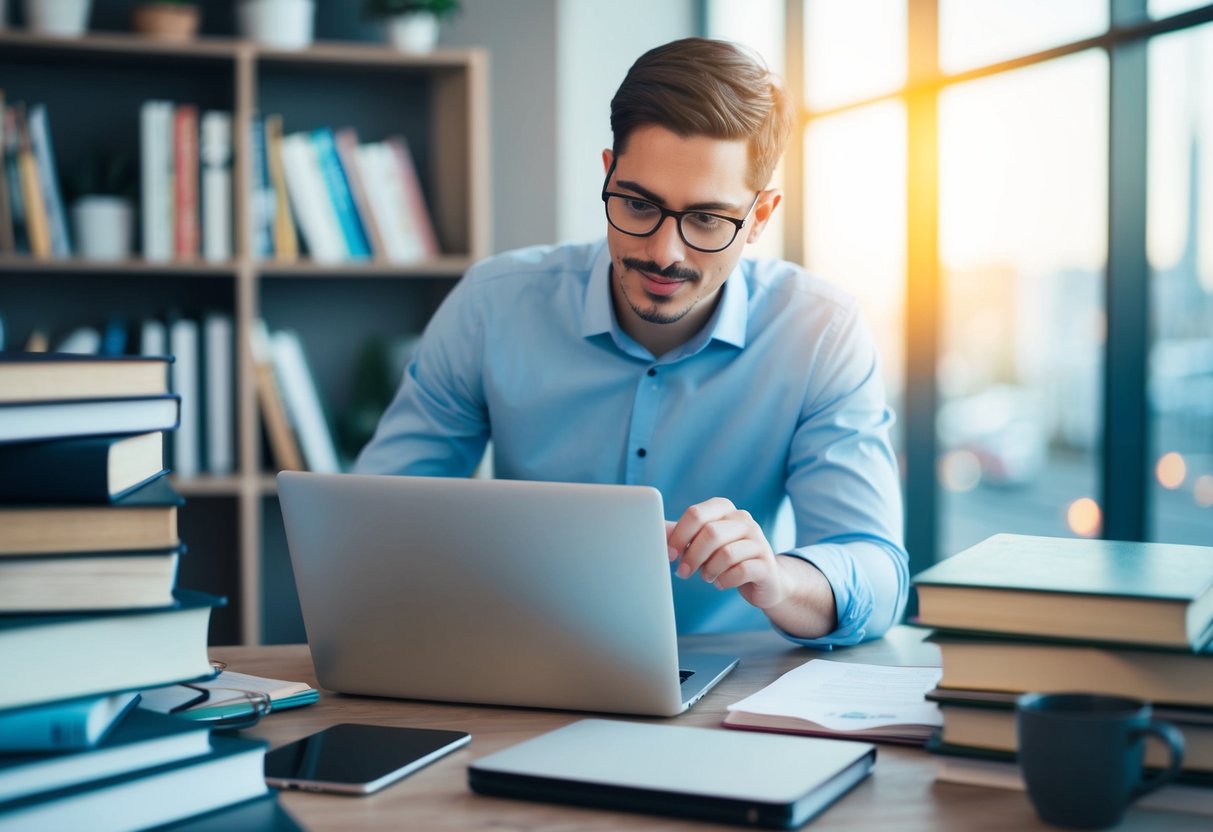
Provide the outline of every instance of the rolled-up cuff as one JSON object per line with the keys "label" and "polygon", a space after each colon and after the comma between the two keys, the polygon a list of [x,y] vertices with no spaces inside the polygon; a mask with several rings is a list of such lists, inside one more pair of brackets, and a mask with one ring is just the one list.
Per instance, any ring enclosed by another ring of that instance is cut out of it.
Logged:
{"label": "rolled-up cuff", "polygon": [[788,551],[783,554],[800,558],[816,567],[826,578],[832,590],[836,607],[837,625],[833,631],[819,638],[810,639],[797,637],[776,626],[776,630],[789,640],[800,645],[819,649],[858,644],[864,640],[868,622],[872,614],[874,603],[873,592],[867,576],[844,546],[836,544],[818,544]]}

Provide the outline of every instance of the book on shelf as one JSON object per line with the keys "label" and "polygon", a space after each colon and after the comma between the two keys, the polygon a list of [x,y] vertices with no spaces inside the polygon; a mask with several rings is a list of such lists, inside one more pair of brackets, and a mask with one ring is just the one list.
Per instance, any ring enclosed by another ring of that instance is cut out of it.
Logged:
{"label": "book on shelf", "polygon": [[304,470],[304,463],[297,437],[288,419],[273,364],[268,331],[263,320],[253,322],[249,332],[249,346],[259,406],[274,463],[279,470]]}
{"label": "book on shelf", "polygon": [[0,444],[0,500],[23,502],[110,502],[167,473],[164,463],[164,434],[160,430],[146,433],[79,437],[52,441]]}
{"label": "book on shelf", "polygon": [[[13,206],[10,190],[10,180],[8,170],[8,157],[9,133],[12,129],[7,114],[4,89],[0,88],[0,254],[9,255],[17,253],[17,247]],[[4,345],[0,340],[0,350]]]}
{"label": "book on shelf", "polygon": [[93,326],[78,326],[67,333],[54,347],[52,354],[100,355],[102,342],[102,332]]}
{"label": "book on shelf", "polygon": [[322,174],[315,147],[309,133],[294,133],[283,136],[280,144],[285,178],[291,209],[298,222],[302,239],[312,259],[320,263],[337,263],[346,260],[349,254],[336,212]]}
{"label": "book on shelf", "polygon": [[178,509],[184,502],[174,489],[166,476],[152,481],[109,504],[73,503],[0,503],[0,526],[5,530],[0,539],[0,555],[30,555],[35,554],[124,551],[174,548],[179,545],[177,525]]}
{"label": "book on shelf", "polygon": [[136,690],[208,677],[214,674],[207,655],[207,634],[212,608],[226,604],[224,599],[178,588],[173,606],[149,609],[127,609],[95,613],[0,616],[0,665],[9,669],[5,684],[0,687],[0,708],[16,708],[108,693]]}
{"label": "book on shelf", "polygon": [[282,119],[279,114],[266,117],[264,125],[267,178],[273,201],[272,249],[275,260],[281,263],[295,262],[299,255],[299,246],[289,201],[283,166],[281,144],[283,136]]}
{"label": "book on shelf", "polygon": [[232,258],[232,184],[231,163],[232,157],[231,114],[219,111],[207,111],[202,114],[199,129],[199,154],[201,162],[201,246],[204,259],[210,262],[223,262]]}
{"label": "book on shelf", "polygon": [[[38,761],[51,759],[40,752],[59,752],[87,749],[96,746],[139,703],[140,695],[134,691],[83,698],[0,712],[0,800],[5,798],[5,789],[14,789],[13,779],[4,775],[14,769],[13,754],[25,752],[39,752]],[[14,792],[22,792],[19,786]]]}
{"label": "book on shelf", "polygon": [[165,100],[147,100],[140,107],[140,174],[141,203],[140,208],[142,247],[144,258],[150,261],[169,261],[174,257],[175,202],[173,198],[173,103]]}
{"label": "book on shelf", "polygon": [[328,128],[319,128],[310,133],[315,156],[328,198],[333,207],[345,248],[347,260],[365,260],[371,257],[370,244],[350,188],[349,181],[336,147],[333,131]]}
{"label": "book on shelf", "polygon": [[134,433],[172,430],[176,428],[180,413],[180,397],[171,395],[145,397],[95,398],[67,401],[0,402],[0,443],[33,441],[118,433]]}
{"label": "book on shelf", "polygon": [[387,254],[379,227],[368,199],[366,187],[361,174],[357,159],[358,138],[355,129],[347,127],[339,130],[333,136],[334,144],[342,169],[345,174],[357,216],[366,235],[372,257],[378,261],[386,261]]}
{"label": "book on shelf", "polygon": [[[224,669],[216,677],[187,685],[166,686],[143,692],[143,707],[162,713],[173,713],[182,718],[200,720],[215,719],[246,712],[249,704],[248,694],[263,694],[268,698],[271,712],[304,706],[318,701],[320,693],[305,682],[294,682],[250,675]],[[199,691],[206,693],[199,697]]]}
{"label": "book on shelf", "polygon": [[42,259],[51,257],[53,250],[49,219],[37,161],[30,134],[24,105],[18,103],[15,107],[18,141],[17,162],[22,210],[30,251],[34,257]]}
{"label": "book on shelf", "polygon": [[118,397],[155,396],[169,393],[168,366],[171,359],[160,357],[75,355],[52,353],[5,352],[0,355],[0,402],[19,402],[82,399],[93,397]]}
{"label": "book on shelf", "polygon": [[47,109],[43,104],[35,104],[28,109],[28,128],[38,174],[48,226],[52,253],[56,257],[70,257],[73,252],[64,203],[56,169]]}
{"label": "book on shelf", "polygon": [[941,688],[1018,692],[1060,692],[1080,690],[1140,698],[1159,703],[1213,708],[1213,646],[1197,654],[1182,648],[1150,648],[1134,645],[1033,640],[936,632],[929,638],[940,647],[943,669]]}
{"label": "book on shelf", "polygon": [[3,173],[6,185],[11,227],[14,247],[13,253],[30,254],[30,244],[27,232],[19,159],[21,144],[21,133],[18,120],[18,108],[7,105],[0,113],[0,122],[3,126],[3,143],[0,147],[4,166]]}
{"label": "book on shelf", "polygon": [[276,253],[273,235],[273,229],[275,221],[275,206],[269,180],[268,138],[266,121],[255,113],[249,121],[249,154],[246,168],[249,182],[248,221],[250,236],[251,253],[255,259],[265,259]]}
{"label": "book on shelf", "polygon": [[285,410],[297,438],[308,471],[335,473],[341,470],[331,431],[299,335],[291,330],[280,330],[270,334],[270,350]]}
{"label": "book on shelf", "polygon": [[428,215],[422,222],[414,216],[416,205],[425,203],[410,199],[397,155],[388,142],[371,142],[357,146],[355,155],[360,177],[365,187],[367,199],[377,224],[388,261],[395,263],[409,263],[421,261],[435,253],[428,248],[422,224],[428,221]]}
{"label": "book on shelf", "polygon": [[793,669],[761,690],[729,706],[723,724],[727,727],[922,745],[941,724],[938,705],[925,700],[925,693],[934,688],[941,675],[938,667],[901,667],[829,661],[816,659]]}
{"label": "book on shelf", "polygon": [[[971,695],[969,691],[941,689],[930,692],[929,697],[938,704],[944,716],[940,739],[945,747],[963,747],[1017,753],[1016,715],[1015,706],[1018,694],[1005,693],[996,698]],[[1183,766],[1184,771],[1200,771],[1213,774],[1213,709],[1159,707],[1153,709],[1154,716],[1174,724],[1183,735],[1185,744]],[[1146,766],[1165,769],[1171,756],[1167,747],[1154,736],[1148,735],[1146,741]]]}
{"label": "book on shelf", "polygon": [[426,257],[436,257],[441,253],[437,237],[425,199],[420,177],[415,162],[408,144],[404,137],[397,135],[386,140],[386,144],[395,163],[397,175],[403,187],[410,222]]}
{"label": "book on shelf", "polygon": [[191,104],[179,104],[173,110],[174,210],[174,252],[178,260],[189,260],[198,257],[200,236],[199,219],[199,187],[198,108]]}
{"label": "book on shelf", "polygon": [[1174,544],[1077,539],[1001,534],[992,537],[920,573],[914,580],[919,600],[918,623],[927,627],[1166,646],[1197,649],[1213,638],[1213,548]]}
{"label": "book on shelf", "polygon": [[127,703],[110,730],[97,742],[82,748],[59,748],[57,753],[27,753],[0,756],[0,806],[22,798],[75,786],[100,779],[148,769],[207,754],[210,750],[209,733],[206,728],[131,705],[139,701],[138,693],[97,698]]}
{"label": "book on shelf", "polygon": [[70,611],[94,611],[118,609],[163,607],[171,603],[180,557],[184,552],[184,545],[172,548],[113,552],[44,553],[36,555],[0,554],[0,613]]}
{"label": "book on shelf", "polygon": [[[936,782],[1020,791],[1027,791],[1019,766],[1011,756],[974,755],[940,748],[935,751],[940,755],[937,759]],[[1177,782],[1170,783],[1136,800],[1133,806],[1144,809],[1213,815],[1213,787],[1204,780],[1192,781],[1181,774]]]}
{"label": "book on shelf", "polygon": [[123,830],[149,828],[180,820],[261,796],[267,792],[263,774],[264,757],[267,746],[265,741],[214,735],[206,752],[152,767],[104,777],[51,791],[30,795],[0,804],[0,830],[59,829]]}
{"label": "book on shelf", "polygon": [[175,359],[172,371],[172,392],[181,398],[180,422],[172,438],[172,466],[177,475],[184,478],[197,476],[201,472],[200,387],[200,358],[198,323],[190,318],[176,318],[168,326],[169,345]]}
{"label": "book on shelf", "polygon": [[214,312],[204,316],[202,326],[203,399],[206,471],[213,475],[228,475],[235,469],[235,446],[233,320],[230,314]]}

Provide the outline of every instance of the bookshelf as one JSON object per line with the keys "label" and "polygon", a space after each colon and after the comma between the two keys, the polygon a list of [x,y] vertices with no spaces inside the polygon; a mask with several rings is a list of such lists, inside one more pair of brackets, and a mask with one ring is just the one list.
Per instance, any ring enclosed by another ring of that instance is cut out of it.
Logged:
{"label": "bookshelf", "polygon": [[[8,101],[44,102],[50,119],[57,167],[63,173],[90,152],[124,152],[139,161],[139,107],[150,98],[186,102],[232,113],[234,256],[229,262],[148,262],[138,258],[113,262],[0,255],[0,313],[11,344],[38,328],[59,336],[79,325],[102,326],[109,315],[122,314],[134,322],[174,310],[196,318],[213,309],[231,315],[236,333],[234,379],[236,469],[232,475],[178,478],[175,484],[188,501],[181,514],[181,535],[190,549],[182,560],[180,583],[229,597],[229,605],[212,616],[213,644],[303,639],[269,456],[264,439],[246,333],[252,322],[263,317],[271,328],[298,331],[330,419],[350,402],[349,377],[367,336],[394,338],[419,333],[440,301],[472,262],[488,253],[490,240],[486,54],[480,49],[441,50],[428,55],[409,56],[382,45],[322,42],[300,51],[277,51],[229,37],[204,37],[186,44],[165,44],[127,33],[100,32],[76,39],[58,39],[12,30],[0,32],[0,85]],[[352,125],[365,141],[404,134],[414,155],[443,255],[406,266],[377,262],[324,264],[263,261],[252,256],[250,225],[250,125],[257,114],[281,114],[285,132]]]}

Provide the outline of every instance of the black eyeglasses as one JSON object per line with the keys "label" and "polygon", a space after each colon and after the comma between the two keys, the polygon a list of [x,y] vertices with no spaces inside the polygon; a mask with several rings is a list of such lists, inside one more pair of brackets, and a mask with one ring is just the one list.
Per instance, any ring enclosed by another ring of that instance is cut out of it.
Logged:
{"label": "black eyeglasses", "polygon": [[606,175],[601,196],[604,202],[608,221],[616,229],[631,236],[644,237],[654,235],[667,217],[673,217],[683,240],[689,247],[705,253],[719,252],[729,247],[746,224],[761,192],[757,193],[743,219],[698,210],[674,211],[640,197],[606,190],[615,168],[614,159]]}

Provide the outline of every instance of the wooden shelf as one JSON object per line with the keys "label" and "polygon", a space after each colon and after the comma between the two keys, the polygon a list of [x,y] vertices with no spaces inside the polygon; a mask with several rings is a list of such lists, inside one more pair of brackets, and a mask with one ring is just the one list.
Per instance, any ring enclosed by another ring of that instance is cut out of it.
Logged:
{"label": "wooden shelf", "polygon": [[[0,30],[0,85],[8,102],[45,103],[51,123],[57,164],[63,177],[92,152],[127,152],[139,163],[140,111],[147,100],[168,100],[232,113],[233,244],[236,253],[230,262],[150,262],[139,257],[113,262],[0,255],[0,315],[12,340],[36,330],[54,338],[82,326],[101,327],[116,317],[132,323],[173,314],[199,319],[215,310],[232,316],[236,469],[232,475],[172,478],[187,502],[180,519],[191,552],[185,583],[233,599],[218,614],[223,641],[261,642],[264,617],[290,606],[292,592],[274,474],[266,471],[255,372],[245,334],[258,319],[299,334],[320,393],[333,417],[345,406],[354,373],[371,338],[395,343],[417,335],[452,284],[489,249],[489,139],[486,53],[477,49],[440,50],[426,55],[410,55],[381,44],[323,43],[295,51],[268,49],[240,39],[203,37],[187,43],[165,43],[130,33],[92,33],[80,38],[59,38]],[[366,142],[401,134],[412,148],[439,241],[450,254],[415,263],[280,263],[253,258],[250,250],[251,131],[254,118],[279,113],[286,133],[352,126]]]}

